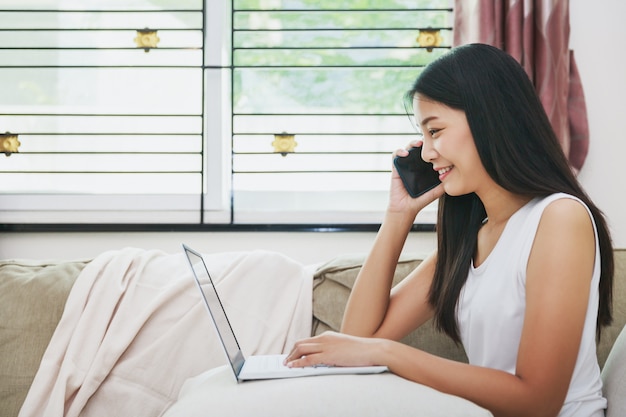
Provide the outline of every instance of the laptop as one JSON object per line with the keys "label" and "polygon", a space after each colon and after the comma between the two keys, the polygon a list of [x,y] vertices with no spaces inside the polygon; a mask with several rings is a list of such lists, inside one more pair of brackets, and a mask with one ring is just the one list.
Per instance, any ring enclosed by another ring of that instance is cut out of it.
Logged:
{"label": "laptop", "polygon": [[242,352],[217,291],[203,258],[201,254],[183,244],[183,248],[192,271],[197,287],[206,306],[231,367],[237,381],[286,378],[335,374],[363,374],[382,373],[389,369],[385,366],[341,367],[322,366],[299,368],[290,368],[282,364],[286,355],[282,354],[270,355],[253,355],[245,358]]}

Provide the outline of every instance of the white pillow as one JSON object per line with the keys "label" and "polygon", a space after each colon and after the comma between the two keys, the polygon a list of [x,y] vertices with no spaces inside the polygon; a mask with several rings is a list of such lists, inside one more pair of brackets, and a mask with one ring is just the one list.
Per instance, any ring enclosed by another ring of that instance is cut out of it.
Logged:
{"label": "white pillow", "polygon": [[414,415],[422,417],[491,417],[491,413],[462,398],[448,395],[389,373],[369,375],[336,375],[256,381],[236,382],[230,368],[223,366],[204,373],[187,381],[181,390],[178,401],[164,413],[163,417],[203,417],[214,414],[223,417],[231,416],[314,417],[351,416],[368,417],[403,416]]}
{"label": "white pillow", "polygon": [[608,407],[606,411],[606,417],[622,417],[626,416],[626,327],[624,327],[615,342],[610,352],[602,371],[603,387],[604,395],[607,399],[608,403]]}

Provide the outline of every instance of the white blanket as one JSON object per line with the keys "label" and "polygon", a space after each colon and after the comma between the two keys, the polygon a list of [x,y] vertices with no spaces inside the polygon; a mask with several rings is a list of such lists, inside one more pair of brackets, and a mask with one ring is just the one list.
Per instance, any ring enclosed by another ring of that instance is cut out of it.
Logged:
{"label": "white blanket", "polygon": [[[226,360],[183,254],[168,254],[161,252],[128,248],[102,254],[89,263],[77,279],[68,298],[64,313],[47,349],[35,379],[20,413],[19,417],[42,416],[50,417],[71,416],[160,416],[177,398],[181,386],[186,379],[223,364]],[[204,255],[244,354],[283,353],[297,340],[310,334],[311,324],[312,270],[276,253],[255,251]]]}

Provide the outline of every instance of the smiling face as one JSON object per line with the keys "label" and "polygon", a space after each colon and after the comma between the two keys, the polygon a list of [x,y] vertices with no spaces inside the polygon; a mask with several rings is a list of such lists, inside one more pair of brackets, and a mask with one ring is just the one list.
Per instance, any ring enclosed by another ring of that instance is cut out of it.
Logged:
{"label": "smiling face", "polygon": [[434,168],[438,171],[446,193],[455,196],[476,192],[494,182],[488,175],[480,159],[464,112],[447,106],[423,96],[416,95],[413,102],[416,121],[424,133],[423,140],[422,158],[426,161],[433,163]]}

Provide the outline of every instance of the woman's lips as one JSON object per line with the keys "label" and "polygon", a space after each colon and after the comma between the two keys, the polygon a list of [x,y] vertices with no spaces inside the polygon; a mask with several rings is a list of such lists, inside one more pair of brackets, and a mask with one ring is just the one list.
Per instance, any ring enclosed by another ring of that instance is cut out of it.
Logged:
{"label": "woman's lips", "polygon": [[436,170],[438,172],[439,176],[439,180],[442,181],[453,168],[453,166],[447,166],[449,167],[440,168]]}

